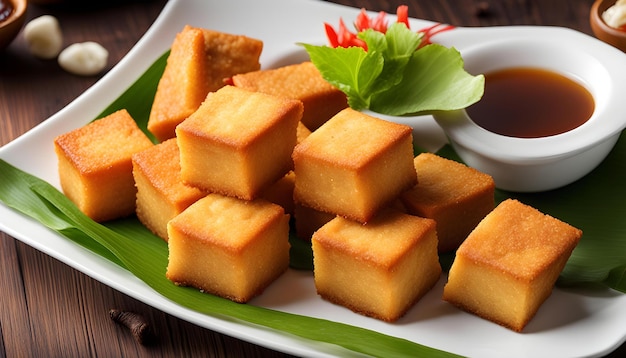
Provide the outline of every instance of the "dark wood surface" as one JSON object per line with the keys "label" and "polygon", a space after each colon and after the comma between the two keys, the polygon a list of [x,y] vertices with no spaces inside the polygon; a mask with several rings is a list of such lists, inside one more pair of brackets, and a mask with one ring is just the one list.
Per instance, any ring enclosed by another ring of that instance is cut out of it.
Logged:
{"label": "dark wood surface", "polygon": [[[192,356],[213,357],[279,357],[283,354],[199,327],[164,313],[116,291],[5,234],[0,232],[0,357],[64,357],[111,356],[178,357]],[[69,103],[98,80],[100,76],[80,77],[69,74],[60,69],[55,61],[44,61],[33,58],[28,52],[23,38],[19,36],[0,56],[0,145],[4,145],[43,121]],[[484,26],[521,24],[565,26],[591,34],[587,16],[593,0],[441,0],[437,1],[367,0],[335,0],[343,4],[394,13],[398,4],[409,4],[410,16],[462,26]],[[43,14],[52,14],[59,19],[65,35],[65,45],[90,40],[98,41],[110,51],[108,70],[122,58],[150,26],[165,4],[164,0],[90,2],[76,0],[67,5],[29,5],[28,20]],[[148,347],[138,344],[127,330],[109,320],[108,311],[113,308],[141,313],[157,331],[157,343]],[[626,349],[622,346],[613,356],[624,355]]]}

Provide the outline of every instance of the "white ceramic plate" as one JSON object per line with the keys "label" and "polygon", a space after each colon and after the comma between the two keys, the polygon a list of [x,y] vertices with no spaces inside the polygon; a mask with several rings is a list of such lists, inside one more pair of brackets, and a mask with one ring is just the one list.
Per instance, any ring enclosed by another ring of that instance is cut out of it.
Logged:
{"label": "white ceramic plate", "polygon": [[[261,296],[249,303],[288,312],[327,319],[362,327],[461,355],[477,357],[584,357],[603,355],[617,348],[626,337],[626,295],[604,289],[555,290],[522,334],[516,333],[461,311],[442,301],[441,296],[446,276],[398,322],[391,324],[358,315],[344,308],[325,302],[316,295],[311,273],[289,270]],[[168,47],[177,33],[187,24],[233,33],[243,34],[263,40],[265,45],[261,60],[263,67],[268,68],[301,61],[306,57],[296,42],[325,43],[322,22],[336,24],[340,16],[351,22],[359,10],[311,0],[236,0],[207,2],[203,0],[180,0],[169,2],[161,15],[142,39],[122,61],[100,81],[68,106],[34,129],[0,149],[0,158],[59,187],[53,145],[53,137],[85,124],[96,116],[142,74]],[[125,270],[60,236],[32,220],[0,204],[0,229],[31,246],[120,291],[163,311],[198,325],[277,350],[301,356],[323,356],[346,355],[350,352],[328,344],[305,340],[289,335],[240,322],[212,317],[184,308],[164,298]],[[568,30],[544,28],[515,27],[486,29],[476,36],[478,29],[459,29],[442,35],[436,39],[461,50],[487,36],[498,36],[505,33],[523,36],[532,30],[532,37],[544,31],[558,41],[560,36],[586,36]],[[437,138],[443,138],[432,118],[424,118],[419,132],[429,132]],[[430,23],[413,19],[412,26],[415,30]]]}

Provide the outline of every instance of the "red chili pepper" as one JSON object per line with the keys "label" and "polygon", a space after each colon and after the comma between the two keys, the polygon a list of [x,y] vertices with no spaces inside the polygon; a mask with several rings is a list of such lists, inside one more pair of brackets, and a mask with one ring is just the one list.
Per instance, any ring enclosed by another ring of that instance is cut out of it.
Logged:
{"label": "red chili pepper", "polygon": [[442,32],[454,29],[455,27],[451,25],[445,25],[437,23],[433,25],[422,29],[417,31],[424,34],[421,42],[419,48],[423,47],[432,43],[431,38],[435,35]]}
{"label": "red chili pepper", "polygon": [[370,18],[365,9],[363,8],[357,16],[354,24],[357,31],[360,32],[368,29],[372,29],[379,32],[386,33],[387,29],[387,18],[386,20],[387,13],[383,11],[379,12],[375,19]]}
{"label": "red chili pepper", "polygon": [[339,46],[344,47],[351,47],[356,46],[364,48],[367,52],[367,46],[365,42],[357,37],[357,33],[354,33],[349,30],[342,19],[340,19],[338,35],[338,40]]}
{"label": "red chili pepper", "polygon": [[357,30],[358,31],[362,31],[370,27],[370,21],[369,17],[366,12],[365,9],[361,9],[361,10],[357,16],[355,22],[355,26]]}
{"label": "red chili pepper", "polygon": [[367,46],[365,42],[357,37],[357,34],[350,31],[347,27],[342,19],[340,19],[338,28],[336,31],[329,23],[324,23],[325,30],[330,46],[334,48],[339,47],[351,47],[356,46],[361,47],[367,50]]}
{"label": "red chili pepper", "polygon": [[[357,16],[353,26],[356,28],[356,33],[349,30],[342,19],[339,20],[339,25],[337,30],[327,23],[324,23],[326,34],[331,47],[351,47],[356,46],[364,48],[367,52],[367,44],[357,36],[359,32],[369,29],[372,29],[385,34],[388,28],[387,14],[383,11],[379,12],[377,16],[372,19],[363,8]],[[436,24],[419,31],[424,34],[420,47],[430,44],[433,36],[443,31],[451,30],[455,26]],[[400,5],[397,9],[397,22],[405,24],[410,29],[408,14],[408,6],[404,5]]]}
{"label": "red chili pepper", "polygon": [[338,36],[336,32],[333,27],[329,24],[328,23],[324,23],[325,29],[325,31],[331,47],[335,48],[339,46]]}
{"label": "red chili pepper", "polygon": [[383,32],[381,33],[386,33],[387,29],[387,22],[386,15],[388,15],[384,12],[383,11],[379,12],[377,17],[372,21],[369,23],[371,24],[370,28],[376,31]]}
{"label": "red chili pepper", "polygon": [[397,9],[397,22],[400,23],[404,23],[410,30],[410,25],[408,19],[408,6],[406,5],[399,5]]}

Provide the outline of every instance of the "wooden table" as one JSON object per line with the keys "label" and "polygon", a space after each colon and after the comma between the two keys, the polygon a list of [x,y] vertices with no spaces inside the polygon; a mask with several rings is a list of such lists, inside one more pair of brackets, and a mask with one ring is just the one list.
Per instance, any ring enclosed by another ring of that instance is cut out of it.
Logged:
{"label": "wooden table", "polygon": [[[149,356],[178,357],[189,356],[222,357],[285,356],[280,353],[201,328],[164,313],[116,291],[5,234],[0,232],[0,356],[48,357],[125,356]],[[55,61],[42,61],[34,58],[27,52],[24,39],[19,37],[0,56],[0,145],[4,145],[43,121],[66,105],[97,81],[99,77],[80,77],[69,74],[60,69]],[[398,4],[409,4],[410,16],[461,26],[485,26],[518,24],[566,26],[589,34],[588,13],[592,0],[441,0],[437,1],[395,0],[335,0],[343,4],[394,13]],[[52,14],[59,19],[65,34],[65,44],[90,40],[98,41],[110,51],[109,69],[123,57],[148,28],[164,6],[165,0],[103,1],[101,5],[79,5],[93,3],[86,1],[70,1],[74,6],[31,4],[28,10],[28,20],[43,14]],[[152,325],[158,333],[158,343],[151,346],[138,345],[127,330],[109,320],[108,313],[111,307],[141,313]],[[626,352],[626,348],[622,347],[612,355],[617,356]]]}

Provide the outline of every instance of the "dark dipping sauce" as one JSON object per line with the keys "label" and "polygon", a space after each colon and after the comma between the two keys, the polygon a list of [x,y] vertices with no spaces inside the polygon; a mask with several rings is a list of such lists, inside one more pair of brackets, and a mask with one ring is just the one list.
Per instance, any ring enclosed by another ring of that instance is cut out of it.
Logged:
{"label": "dark dipping sauce", "polygon": [[501,70],[485,74],[485,90],[482,99],[475,104],[467,108],[467,113],[474,122],[486,130],[506,136],[524,138],[539,138],[563,133],[578,127],[586,122],[591,116],[595,107],[594,99],[587,89],[578,83],[564,76],[548,70],[521,67]]}
{"label": "dark dipping sauce", "polygon": [[10,16],[13,11],[13,7],[11,2],[7,0],[0,0],[0,23],[4,21]]}

